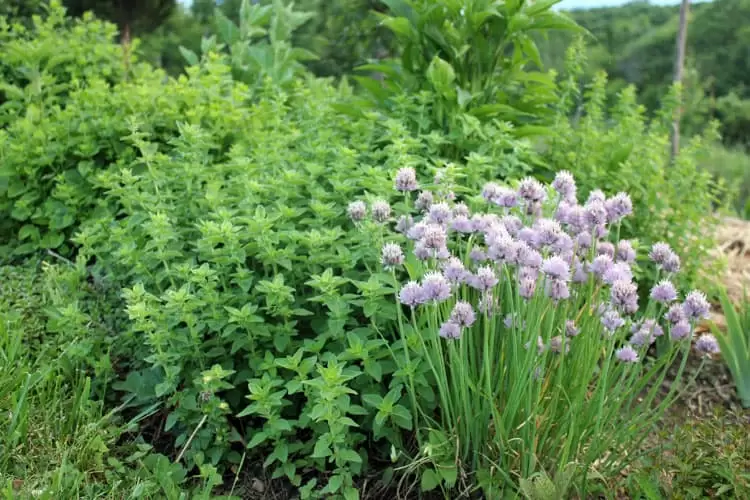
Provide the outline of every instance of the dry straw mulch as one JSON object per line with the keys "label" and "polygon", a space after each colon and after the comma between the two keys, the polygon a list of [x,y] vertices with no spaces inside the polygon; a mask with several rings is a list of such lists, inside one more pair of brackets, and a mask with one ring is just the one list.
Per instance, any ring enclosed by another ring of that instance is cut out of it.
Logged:
{"label": "dry straw mulch", "polygon": [[718,246],[715,250],[715,255],[726,259],[727,266],[725,275],[721,281],[726,285],[730,298],[737,300],[742,299],[744,287],[750,292],[750,221],[727,217],[722,219],[716,233]]}
{"label": "dry straw mulch", "polygon": [[[737,304],[742,300],[745,288],[750,295],[750,221],[729,217],[719,218],[719,224],[715,227],[716,246],[711,253],[711,259],[722,260],[725,264],[724,269],[719,276],[705,276],[706,280],[712,284],[726,287],[728,295],[733,302]],[[726,323],[720,308],[716,303],[709,319],[697,328],[698,333],[710,330],[710,323],[715,323],[721,330],[725,329]]]}

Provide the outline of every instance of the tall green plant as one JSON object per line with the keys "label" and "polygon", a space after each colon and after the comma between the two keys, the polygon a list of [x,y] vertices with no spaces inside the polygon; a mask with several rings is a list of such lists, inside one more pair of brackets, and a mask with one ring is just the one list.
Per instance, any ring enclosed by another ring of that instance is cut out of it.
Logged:
{"label": "tall green plant", "polygon": [[[217,45],[216,36],[211,36],[203,39],[201,49],[204,54],[226,47],[234,74],[237,79],[256,86],[262,83],[264,79],[269,78],[278,85],[289,85],[305,68],[302,62],[317,59],[316,55],[308,50],[300,47],[294,47],[291,42],[293,32],[310,20],[315,13],[295,11],[292,4],[287,5],[281,0],[274,0],[270,6],[243,0],[239,12],[239,24],[235,24],[219,9],[214,10],[214,20],[219,43]],[[180,50],[190,65],[198,64],[199,58],[194,52],[184,47]]]}
{"label": "tall green plant", "polygon": [[414,0],[385,0],[389,13],[380,15],[382,23],[395,34],[401,53],[400,59],[389,63],[365,65],[359,70],[382,73],[384,81],[365,77],[356,78],[368,92],[373,105],[384,111],[392,108],[400,93],[415,95],[425,91],[428,95],[430,124],[428,128],[447,132],[495,119],[510,122],[522,128],[515,133],[522,135],[540,131],[531,126],[543,123],[550,115],[550,104],[555,101],[554,77],[550,74],[541,72],[542,62],[533,35],[555,29],[575,30],[577,25],[564,15],[550,10],[557,0],[548,0],[540,2],[485,0],[472,0],[467,2]]}
{"label": "tall green plant", "polygon": [[720,332],[717,326],[713,323],[712,328],[720,345],[722,356],[727,364],[734,380],[738,396],[744,408],[750,408],[750,301],[745,293],[739,307],[735,307],[729,298],[725,289],[721,289],[719,296],[723,312],[726,319],[727,333]]}

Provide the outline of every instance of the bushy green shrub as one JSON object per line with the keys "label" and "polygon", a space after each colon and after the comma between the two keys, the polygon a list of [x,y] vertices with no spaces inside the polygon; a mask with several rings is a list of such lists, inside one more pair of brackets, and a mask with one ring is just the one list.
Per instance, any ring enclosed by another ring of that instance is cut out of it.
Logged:
{"label": "bushy green shrub", "polygon": [[[56,249],[66,255],[72,252],[68,240],[82,221],[91,215],[100,193],[92,182],[97,172],[117,164],[128,165],[140,154],[131,142],[123,138],[137,132],[150,134],[153,141],[171,150],[170,142],[182,124],[200,124],[211,129],[218,149],[211,154],[224,154],[233,142],[233,135],[245,125],[240,121],[232,123],[231,118],[220,118],[237,102],[244,102],[248,89],[233,84],[224,74],[205,74],[202,81],[183,77],[171,87],[165,86],[166,74],[144,65],[132,66],[129,80],[106,64],[90,57],[104,52],[114,58],[111,65],[121,64],[121,49],[112,39],[114,26],[87,19],[69,28],[59,9],[41,24],[35,37],[27,41],[23,36],[16,42],[3,46],[3,50],[15,54],[15,67],[33,66],[70,38],[76,38],[77,42],[69,44],[75,57],[77,49],[88,57],[63,58],[50,64],[59,65],[60,86],[69,78],[64,94],[42,94],[30,100],[16,96],[5,105],[21,107],[25,111],[0,130],[0,150],[1,172],[0,209],[4,213],[2,238],[7,254],[23,255],[42,249]],[[230,97],[222,108],[211,107],[204,102],[211,99],[204,86]],[[33,91],[41,82],[26,83],[27,92]],[[57,92],[59,88],[53,82],[40,87],[44,91],[48,86]],[[175,95],[166,94],[176,86],[181,90]],[[107,78],[110,73],[118,76],[112,81]],[[221,126],[215,125],[217,119],[221,119]]]}
{"label": "bushy green shrub", "polygon": [[[89,17],[76,21],[67,20],[60,5],[54,5],[46,19],[35,18],[34,27],[27,29],[19,25],[0,27],[0,211],[4,217],[0,229],[3,246],[10,243],[18,253],[26,253],[41,248],[57,248],[63,245],[70,228],[78,222],[79,212],[90,200],[85,179],[89,172],[115,156],[110,143],[120,137],[100,137],[102,133],[112,132],[113,126],[103,126],[103,122],[115,122],[116,116],[99,114],[99,100],[106,100],[109,86],[123,81],[126,73],[120,46],[111,42],[116,31],[113,25],[96,21]],[[92,99],[83,110],[77,106],[78,100],[84,96]]]}
{"label": "bushy green shrub", "polygon": [[75,89],[86,84],[89,79],[105,79],[110,83],[121,81],[126,73],[121,46],[111,43],[116,34],[116,27],[109,23],[97,21],[88,15],[79,20],[68,19],[59,2],[53,2],[45,18],[34,16],[32,27],[0,22],[0,114],[0,125],[5,125],[19,113],[23,115],[44,115],[54,111],[55,105],[64,106],[66,97]]}

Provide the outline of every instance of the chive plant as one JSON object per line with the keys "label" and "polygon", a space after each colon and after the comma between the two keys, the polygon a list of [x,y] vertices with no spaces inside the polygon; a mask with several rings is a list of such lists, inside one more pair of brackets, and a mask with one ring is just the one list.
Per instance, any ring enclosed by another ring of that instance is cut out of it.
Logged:
{"label": "chive plant", "polygon": [[[394,187],[404,195],[404,203],[397,203],[404,213],[393,213],[380,199],[371,203],[371,217],[383,225],[382,265],[392,272],[400,305],[397,336],[390,349],[398,368],[394,382],[407,390],[421,455],[423,486],[452,485],[467,473],[480,472],[486,493],[492,497],[539,472],[561,477],[570,473],[582,490],[591,472],[610,472],[624,467],[637,456],[637,448],[676,396],[679,385],[674,383],[666,397],[657,397],[668,368],[676,363],[679,380],[684,369],[695,322],[707,315],[709,306],[703,293],[693,290],[681,304],[671,280],[679,270],[679,257],[664,243],[655,244],[649,253],[662,278],[652,289],[648,303],[640,309],[638,290],[633,278],[636,253],[631,242],[619,238],[620,222],[633,211],[629,195],[620,192],[608,198],[600,191],[593,191],[584,203],[578,203],[573,176],[560,171],[549,187],[529,177],[512,187],[489,182],[478,196],[457,202],[452,186],[437,182],[421,192],[414,169],[402,168],[395,176]],[[358,225],[367,217],[367,205],[357,200],[349,206],[349,213]],[[665,351],[654,360],[646,353],[658,338]],[[706,338],[697,345],[711,351]]]}

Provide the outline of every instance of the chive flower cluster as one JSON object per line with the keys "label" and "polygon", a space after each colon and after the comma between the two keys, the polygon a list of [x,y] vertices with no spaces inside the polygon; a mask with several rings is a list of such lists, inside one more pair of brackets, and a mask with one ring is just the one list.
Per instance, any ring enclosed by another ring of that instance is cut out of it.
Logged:
{"label": "chive flower cluster", "polygon": [[[638,287],[634,281],[635,249],[630,241],[619,238],[619,224],[634,211],[630,196],[621,192],[609,198],[600,190],[592,191],[584,203],[578,201],[576,184],[570,172],[559,172],[549,187],[530,177],[513,187],[489,181],[476,197],[457,202],[454,196],[420,190],[414,169],[404,167],[395,174],[394,186],[413,210],[394,219],[390,205],[382,200],[372,201],[369,210],[374,223],[393,227],[392,240],[382,244],[382,265],[397,277],[405,261],[414,258],[419,273],[402,285],[398,293],[399,302],[417,316],[425,307],[439,318],[436,334],[450,342],[460,340],[482,322],[499,322],[508,332],[528,328],[519,321],[503,320],[521,315],[529,304],[547,301],[554,308],[568,312],[554,332],[535,321],[525,338],[537,338],[538,348],[562,354],[574,350],[576,340],[588,336],[617,339],[616,359],[627,364],[642,360],[645,350],[661,336],[677,343],[691,339],[696,323],[708,315],[709,305],[703,293],[693,290],[681,301],[672,280],[680,268],[680,259],[667,243],[655,243],[647,254],[659,278],[649,294],[650,302],[640,314]],[[351,202],[347,215],[358,224],[366,219],[368,210],[362,201]],[[705,334],[696,343],[696,348],[705,354],[719,351],[715,339]],[[406,257],[403,248],[408,248],[412,256]]]}

